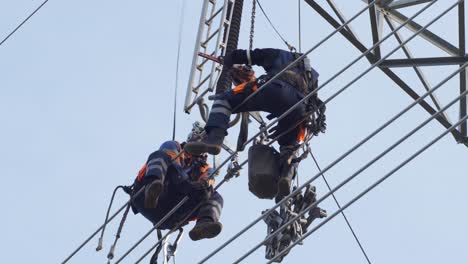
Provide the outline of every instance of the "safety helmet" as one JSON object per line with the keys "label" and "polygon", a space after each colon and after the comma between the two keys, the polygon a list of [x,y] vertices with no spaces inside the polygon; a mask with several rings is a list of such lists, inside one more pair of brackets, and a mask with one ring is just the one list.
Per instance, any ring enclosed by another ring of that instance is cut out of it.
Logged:
{"label": "safety helmet", "polygon": [[234,85],[239,85],[245,82],[250,82],[255,80],[255,73],[251,66],[247,65],[234,64],[230,71],[230,72]]}

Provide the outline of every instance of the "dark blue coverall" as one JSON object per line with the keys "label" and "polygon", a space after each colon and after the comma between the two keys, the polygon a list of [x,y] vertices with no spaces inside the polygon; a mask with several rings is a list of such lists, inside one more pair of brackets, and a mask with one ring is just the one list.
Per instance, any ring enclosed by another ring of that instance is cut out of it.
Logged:
{"label": "dark blue coverall", "polygon": [[201,206],[193,214],[189,216],[188,220],[208,218],[215,222],[219,220],[223,204],[223,199],[218,192],[213,192],[208,200],[200,200],[196,196],[192,196],[191,182],[195,181],[208,181],[211,185],[214,184],[214,179],[210,175],[211,169],[208,164],[196,164],[191,157],[188,157],[184,152],[177,160],[171,161],[178,155],[182,148],[178,142],[174,141],[167,141],[161,145],[159,149],[150,155],[145,165],[141,170],[135,182],[135,193],[146,185],[157,179],[164,181],[164,190],[159,197],[156,208],[150,209],[144,207],[144,194],[138,195],[132,203],[132,208],[135,213],[140,213],[154,225],[158,222],[187,195],[190,199],[183,205],[158,228],[163,229],[171,229],[185,219],[195,206],[202,202]]}
{"label": "dark blue coverall", "polygon": [[[214,101],[205,129],[209,132],[211,128],[217,127],[227,131],[231,113],[258,111],[264,111],[270,113],[269,118],[278,117],[294,105],[304,97],[304,93],[283,79],[279,78],[271,82],[267,87],[263,87],[261,91],[240,107],[233,111],[248,96],[252,93],[252,90],[234,94],[234,90],[227,91],[222,95],[216,98],[220,98]],[[293,53],[284,50],[267,48],[268,49],[256,49],[250,52],[251,64],[263,67],[267,76],[273,76],[279,72],[296,59]],[[306,104],[301,104],[283,119],[278,122],[278,128],[277,133],[284,132],[296,125],[296,127],[278,139],[279,146],[287,146],[295,144],[301,128],[296,124],[305,117],[306,111]],[[230,54],[233,64],[248,64],[247,50],[237,50]],[[300,76],[305,73],[297,66],[290,69]],[[313,70],[312,75],[315,83],[318,77],[318,73]]]}

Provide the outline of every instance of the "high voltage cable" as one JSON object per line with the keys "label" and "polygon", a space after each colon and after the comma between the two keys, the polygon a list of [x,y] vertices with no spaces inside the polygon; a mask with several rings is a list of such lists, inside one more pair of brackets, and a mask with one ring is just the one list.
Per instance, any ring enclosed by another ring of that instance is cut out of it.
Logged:
{"label": "high voltage cable", "polygon": [[[452,101],[443,108],[435,113],[421,124],[404,136],[399,140],[362,167],[349,177],[336,186],[333,190],[329,192],[312,204],[299,213],[289,221],[269,235],[260,243],[259,243],[246,253],[233,263],[239,263],[248,256],[277,234],[283,230],[295,221],[304,214],[322,202],[326,199],[332,194],[339,190],[345,185],[387,154],[406,140],[430,122],[460,99],[461,97],[467,95],[468,91],[466,91]],[[452,74],[442,82],[442,84],[446,82],[452,78],[462,70],[459,69]],[[468,64],[468,63],[463,66],[464,69]],[[311,183],[310,179],[307,183]],[[344,210],[347,207],[343,207]],[[279,252],[278,256],[281,254]]]}
{"label": "high voltage cable", "polygon": [[[334,162],[327,167],[324,171],[325,172],[332,167],[342,160],[377,134],[381,131],[386,127],[392,123],[411,108],[419,103],[432,92],[436,90],[439,86],[432,89],[423,96],[422,96],[411,104],[404,110],[375,131],[370,135],[344,154]],[[273,210],[280,206],[286,199],[298,193],[300,189],[304,188],[306,185],[320,176],[318,173],[314,178],[304,184],[297,190],[292,193],[289,197],[285,197],[282,201],[269,210],[229,240],[213,252],[199,263],[203,263],[215,254],[253,226],[253,225],[257,223]],[[409,41],[430,25],[431,23],[425,27],[418,31],[409,39],[404,43],[401,44],[395,49],[387,56],[378,61],[362,74],[355,79],[338,92],[328,99],[325,103],[328,102],[335,97],[345,89],[362,77],[365,74],[382,62],[387,57],[394,53],[396,50]],[[401,25],[403,26],[410,21],[414,16]],[[435,2],[433,2],[428,5],[431,5]],[[436,20],[441,17],[434,19]],[[427,5],[424,9],[428,7]]]}
{"label": "high voltage cable", "polygon": [[370,191],[379,185],[387,179],[397,171],[407,164],[426,150],[450,132],[455,129],[459,125],[464,122],[468,119],[468,115],[465,115],[456,123],[447,129],[441,134],[418,151],[410,157],[396,167],[391,171],[381,178],[358,195],[336,212],[326,219],[313,229],[308,232],[302,236],[296,241],[292,244],[279,253],[277,256],[270,260],[267,264],[270,264],[280,256],[295,246],[327,223],[348,207],[368,193]]}
{"label": "high voltage cable", "polygon": [[40,5],[25,19],[11,32],[0,42],[0,46],[4,44],[12,35],[24,25],[27,21],[43,7],[49,0],[46,0]]}
{"label": "high voltage cable", "polygon": [[[462,1],[464,0],[460,0],[439,15],[422,28],[416,32],[407,40],[403,43],[399,45],[399,46],[377,62],[381,62],[390,56],[396,51],[400,48],[399,47],[405,44],[411,40],[416,36],[423,30],[430,26],[431,25],[447,13],[456,6],[457,6],[458,2]],[[245,254],[234,263],[238,263],[243,259],[252,253],[261,246],[264,244],[257,244],[255,247]],[[281,228],[280,228],[268,236],[270,238],[284,229],[286,225]],[[438,1],[436,0],[426,6],[417,13],[420,13],[436,2]],[[330,195],[328,193],[328,196],[323,197],[316,202],[315,205],[319,204],[324,199]],[[350,180],[358,175],[359,174],[355,174],[346,181],[345,182],[346,184]],[[370,70],[366,70],[364,73],[357,77],[359,78],[368,72]],[[334,98],[335,94],[328,99],[325,103],[329,100],[333,98]],[[370,67],[373,68],[377,63]],[[350,83],[354,83],[356,79]],[[344,184],[343,185],[339,185],[339,186],[343,186]],[[390,35],[392,34],[394,33],[390,33]],[[338,93],[341,92],[340,90]],[[291,219],[290,224],[292,221]],[[294,218],[297,219],[297,217]]]}
{"label": "high voltage cable", "polygon": [[175,85],[174,96],[173,105],[174,103],[173,112],[173,129],[172,138],[173,142],[175,140],[176,128],[176,124],[177,116],[176,112],[177,106],[177,99],[178,83],[180,56],[181,45],[182,39],[182,35],[184,20],[184,13],[186,4],[186,0],[182,0],[182,4],[180,13],[179,24],[178,38],[177,55],[176,65],[175,78]]}
{"label": "high voltage cable", "polygon": [[[345,213],[341,212],[342,215],[355,240],[368,263],[371,264],[371,262],[363,246],[354,230],[349,221]],[[330,185],[329,185],[328,181],[325,176],[325,175],[322,171],[314,155],[310,149],[310,147],[308,150],[321,175],[329,191],[331,191],[332,190]],[[341,209],[341,206],[336,197],[334,193],[332,193],[332,197],[337,205],[338,209]]]}

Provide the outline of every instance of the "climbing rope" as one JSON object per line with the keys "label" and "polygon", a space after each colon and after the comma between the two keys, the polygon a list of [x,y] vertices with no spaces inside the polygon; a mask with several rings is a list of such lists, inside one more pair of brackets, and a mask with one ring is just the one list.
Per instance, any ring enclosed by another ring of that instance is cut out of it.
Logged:
{"label": "climbing rope", "polygon": [[256,0],[253,0],[252,3],[251,20],[251,25],[249,39],[249,50],[253,50],[254,30],[255,28],[256,7]]}
{"label": "climbing rope", "polygon": [[175,84],[173,105],[173,129],[172,138],[173,142],[175,139],[177,114],[176,116],[177,110],[176,112],[177,106],[177,93],[178,89],[179,71],[180,55],[182,39],[182,34],[184,21],[184,17],[186,2],[186,0],[182,0],[182,5],[180,13],[179,22],[178,40],[177,53],[177,57],[175,73]]}
{"label": "climbing rope", "polygon": [[0,42],[0,46],[2,45],[18,30],[34,15],[50,0],[46,0],[41,4],[27,17],[11,32]]}
{"label": "climbing rope", "polygon": [[302,0],[298,0],[298,41],[299,53],[302,52],[302,27],[301,10],[301,4]]}
{"label": "climbing rope", "polygon": [[286,40],[280,33],[274,25],[265,11],[262,6],[259,0],[254,0],[257,2],[260,9],[263,14],[267,20],[270,25],[279,37],[281,39],[291,52],[295,51],[296,50],[295,47],[288,43]]}

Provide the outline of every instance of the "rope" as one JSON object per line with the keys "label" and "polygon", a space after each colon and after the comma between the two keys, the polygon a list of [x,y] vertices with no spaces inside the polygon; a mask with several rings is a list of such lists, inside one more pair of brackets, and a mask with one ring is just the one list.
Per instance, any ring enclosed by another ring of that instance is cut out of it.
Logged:
{"label": "rope", "polygon": [[257,2],[260,9],[263,14],[269,23],[270,25],[282,41],[283,41],[290,51],[291,51],[295,50],[294,46],[290,45],[280,33],[274,25],[267,14],[266,13],[261,4],[259,0],[253,0]]}
{"label": "rope", "polygon": [[[371,262],[365,250],[356,234],[344,212],[341,212],[342,215],[355,240],[357,243],[367,262],[371,264]],[[310,148],[309,147],[308,151],[311,156],[321,175],[329,191],[331,192],[331,188],[328,182],[317,161]],[[336,197],[334,193],[332,193],[332,196],[338,208],[341,209],[341,206]]]}
{"label": "rope", "polygon": [[463,122],[468,119],[468,115],[464,115],[458,122],[447,129],[441,134],[411,156],[373,184],[354,198],[344,206],[322,222],[316,227],[305,234],[292,244],[286,248],[275,257],[266,263],[269,264],[274,261],[280,256],[301,242],[310,235],[319,229],[331,220],[365,195],[391,176],[396,172],[422,153],[437,142]]}
{"label": "rope", "polygon": [[[336,160],[326,168],[323,172],[325,172],[334,166],[369,140],[376,135],[393,122],[400,117],[410,109],[422,101],[426,97],[441,86],[441,84],[435,87],[409,105],[409,106],[376,130],[370,135],[352,148]],[[270,213],[275,209],[281,205],[286,199],[291,197],[296,194],[309,183],[318,178],[319,174],[318,174],[309,181],[303,184],[299,189],[294,192],[289,196],[284,198],[281,202],[274,206],[273,208],[266,212],[222,245],[205,258],[199,263],[203,263],[213,256],[218,252],[229,244],[253,226],[264,218],[264,216]],[[408,41],[415,37],[418,34],[436,20],[437,20],[442,16],[440,16],[425,27],[415,33]],[[379,64],[386,58],[383,58],[375,63],[367,70],[364,72],[366,73]],[[343,88],[348,87],[363,76],[363,74],[357,77],[357,78]],[[324,104],[328,102],[342,92],[340,91],[335,94],[328,100]],[[395,48],[388,56],[389,56],[395,52],[399,48]],[[411,18],[403,24],[403,26],[409,21],[414,18]],[[429,6],[434,3],[433,1]],[[407,43],[403,43],[403,45]]]}
{"label": "rope", "polygon": [[106,214],[104,222],[102,229],[101,235],[99,238],[98,242],[98,246],[96,247],[96,251],[100,251],[103,247],[103,239],[105,231],[109,218],[110,211],[117,191],[119,189],[125,190],[125,186],[119,185],[114,189]]}
{"label": "rope", "polygon": [[249,38],[249,50],[253,50],[253,45],[254,33],[255,25],[256,7],[256,0],[253,0],[252,3],[251,21],[250,35]]}
{"label": "rope", "polygon": [[178,89],[179,71],[180,55],[182,39],[182,33],[183,29],[185,8],[186,4],[186,0],[183,0],[182,6],[181,8],[179,22],[178,41],[177,54],[177,58],[175,76],[175,81],[174,98],[173,102],[174,106],[173,111],[173,128],[172,139],[174,142],[175,138],[176,130],[177,110],[176,112],[177,106],[177,95]]}
{"label": "rope", "polygon": [[27,21],[43,7],[49,0],[46,0],[40,5],[25,19],[10,33],[0,42],[0,46],[4,44],[12,35],[24,25]]}
{"label": "rope", "polygon": [[301,4],[302,0],[298,0],[298,41],[299,53],[302,52],[302,27],[301,10]]}

